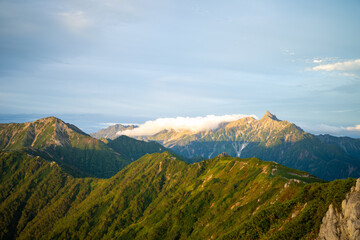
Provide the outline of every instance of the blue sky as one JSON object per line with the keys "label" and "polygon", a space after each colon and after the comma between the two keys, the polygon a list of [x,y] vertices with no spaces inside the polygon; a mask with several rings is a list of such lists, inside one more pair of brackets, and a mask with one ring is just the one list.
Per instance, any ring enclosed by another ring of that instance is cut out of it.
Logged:
{"label": "blue sky", "polygon": [[133,122],[138,123],[162,117],[219,115],[232,114],[254,114],[261,117],[267,109],[276,114],[280,118],[296,123],[312,132],[326,132],[343,135],[360,136],[356,127],[360,122],[360,1],[221,1],[181,1],[101,0],[25,1],[1,0],[0,8],[0,121],[15,121],[21,117],[56,115],[79,124],[85,131],[102,122]]}

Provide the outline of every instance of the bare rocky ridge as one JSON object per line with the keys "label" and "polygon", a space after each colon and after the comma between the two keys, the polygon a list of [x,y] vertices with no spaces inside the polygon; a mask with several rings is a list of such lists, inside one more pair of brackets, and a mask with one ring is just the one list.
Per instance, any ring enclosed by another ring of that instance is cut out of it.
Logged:
{"label": "bare rocky ridge", "polygon": [[329,205],[329,209],[323,219],[319,234],[318,240],[360,240],[360,178],[356,181],[356,186],[352,188],[345,198],[342,203],[342,209],[340,213],[333,205]]}

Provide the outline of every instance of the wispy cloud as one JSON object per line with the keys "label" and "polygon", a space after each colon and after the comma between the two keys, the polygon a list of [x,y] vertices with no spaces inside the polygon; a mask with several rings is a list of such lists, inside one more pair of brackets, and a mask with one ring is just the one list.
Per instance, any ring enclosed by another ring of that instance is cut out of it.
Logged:
{"label": "wispy cloud", "polygon": [[324,61],[321,59],[313,59],[313,63],[322,63]]}
{"label": "wispy cloud", "polygon": [[285,55],[294,56],[295,54],[296,53],[292,50],[288,49],[282,49],[282,53]]}
{"label": "wispy cloud", "polygon": [[316,66],[311,69],[314,71],[360,71],[360,59],[356,59],[356,60],[347,61],[334,63],[330,64],[324,64]]}
{"label": "wispy cloud", "polygon": [[117,134],[132,136],[147,136],[155,134],[163,130],[189,130],[195,132],[206,130],[216,129],[221,123],[234,121],[246,117],[252,117],[258,119],[256,115],[233,114],[231,115],[216,116],[214,115],[208,115],[204,117],[187,117],[165,118],[160,118],[152,121],[148,121],[136,128],[132,130],[128,130],[120,132]]}

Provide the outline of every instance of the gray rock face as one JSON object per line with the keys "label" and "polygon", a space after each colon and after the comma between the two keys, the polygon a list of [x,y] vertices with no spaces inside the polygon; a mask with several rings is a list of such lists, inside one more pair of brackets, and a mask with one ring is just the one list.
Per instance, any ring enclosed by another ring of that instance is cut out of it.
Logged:
{"label": "gray rock face", "polygon": [[329,209],[323,219],[319,234],[318,240],[360,240],[360,177],[357,181],[356,186],[352,188],[345,198],[342,203],[342,209],[340,213],[330,204]]}

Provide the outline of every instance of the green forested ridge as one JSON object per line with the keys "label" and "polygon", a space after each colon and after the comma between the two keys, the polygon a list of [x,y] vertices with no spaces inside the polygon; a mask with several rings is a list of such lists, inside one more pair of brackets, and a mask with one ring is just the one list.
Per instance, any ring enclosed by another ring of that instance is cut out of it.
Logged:
{"label": "green forested ridge", "polygon": [[1,152],[0,157],[0,205],[1,239],[182,239],[315,239],[322,219],[330,203],[338,207],[348,191],[355,183],[355,179],[339,180],[326,183],[304,172],[288,168],[273,162],[265,162],[255,158],[243,159],[224,156],[192,164],[187,164],[168,152],[148,154],[127,166],[110,179],[74,178],[65,172],[55,163],[50,163],[39,157],[32,157],[23,152]]}
{"label": "green forested ridge", "polygon": [[130,161],[120,156],[101,141],[91,137],[73,125],[65,123],[59,119],[53,117],[50,117],[27,123],[18,123],[2,124],[0,128],[0,150],[11,151],[22,149],[33,155],[40,156],[45,159],[56,162],[68,172],[75,176],[111,177],[130,162]]}
{"label": "green forested ridge", "polygon": [[157,152],[163,152],[169,150],[166,148],[158,143],[153,141],[147,142],[139,140],[134,139],[124,135],[122,135],[113,140],[106,140],[108,141],[107,145],[113,149],[115,151],[120,154],[120,156],[132,162],[132,161],[136,160],[146,154],[149,153],[149,154]]}
{"label": "green forested ridge", "polygon": [[[94,187],[93,185],[94,179],[89,178],[75,179],[66,173],[54,162],[50,163],[39,157],[33,157],[24,152],[0,152],[0,164],[1,170],[0,183],[0,235],[1,239],[13,239],[19,235],[27,227],[29,223],[37,223],[37,227],[31,239],[36,239],[38,231],[46,231],[51,228],[53,223],[66,214],[70,207],[82,201]],[[95,180],[99,183],[101,180]]]}

